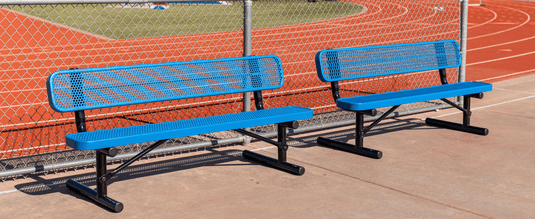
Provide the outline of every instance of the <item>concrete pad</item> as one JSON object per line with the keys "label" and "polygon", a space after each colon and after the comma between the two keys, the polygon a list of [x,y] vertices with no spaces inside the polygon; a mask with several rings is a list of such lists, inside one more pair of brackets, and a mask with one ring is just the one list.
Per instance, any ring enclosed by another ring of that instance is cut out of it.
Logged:
{"label": "concrete pad", "polygon": [[[217,156],[220,158],[202,162],[197,162],[180,165],[165,166],[169,163],[179,163],[183,160],[191,160],[191,157],[181,157],[155,163],[140,164],[135,167],[138,171],[122,174],[112,180],[109,190],[110,196],[123,202],[125,209],[121,214],[115,214],[107,211],[68,190],[63,184],[45,186],[27,190],[7,193],[0,196],[3,204],[0,212],[4,215],[11,215],[17,218],[43,217],[66,218],[110,217],[139,218],[155,217],[160,218],[288,218],[309,218],[313,217],[354,218],[398,217],[429,218],[474,218],[471,214],[436,203],[364,182],[353,177],[312,166],[307,166],[307,173],[302,176],[296,176],[245,161],[241,157],[227,156]],[[71,177],[87,177],[89,174],[77,174],[69,177],[56,177],[39,182],[28,182],[16,186],[20,189],[38,185],[42,183],[48,184],[64,180]],[[143,166],[164,166],[164,167],[147,170]],[[92,185],[93,179],[81,181]],[[229,151],[224,149],[218,155]],[[205,151],[204,155],[213,155]]]}
{"label": "concrete pad", "polygon": [[70,178],[76,178],[94,188],[94,168],[47,175],[32,175],[28,178],[0,183],[0,214],[16,218],[94,218],[107,217],[130,218],[372,218],[535,218],[535,189],[531,184],[535,179],[535,153],[533,149],[535,122],[535,96],[534,91],[535,75],[494,84],[495,89],[480,100],[474,99],[472,125],[489,128],[489,136],[481,136],[427,126],[422,119],[430,117],[459,122],[463,117],[456,108],[389,119],[382,122],[378,128],[371,131],[364,139],[365,146],[383,151],[383,159],[376,160],[321,146],[314,141],[318,136],[331,137],[341,141],[354,143],[353,125],[290,136],[289,162],[304,166],[307,170],[303,176],[292,175],[244,160],[239,154],[245,148],[276,158],[276,148],[261,142],[255,142],[249,146],[231,146],[173,156],[144,159],[111,180],[107,194],[125,205],[124,211],[118,214],[110,212],[67,189],[63,183]]}

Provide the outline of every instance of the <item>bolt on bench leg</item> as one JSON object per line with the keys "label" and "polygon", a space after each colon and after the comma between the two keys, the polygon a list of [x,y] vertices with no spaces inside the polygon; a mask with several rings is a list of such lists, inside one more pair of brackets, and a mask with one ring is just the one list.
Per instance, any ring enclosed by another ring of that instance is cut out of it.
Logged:
{"label": "bolt on bench leg", "polygon": [[[469,95],[465,95],[464,98],[463,110],[463,124],[455,123],[436,119],[430,118],[426,118],[426,124],[432,126],[460,131],[481,135],[488,135],[488,129],[479,127],[471,126],[470,123],[470,118],[471,114],[470,107],[470,98],[472,97],[481,99],[483,96],[482,92],[479,94]],[[444,101],[457,108],[461,108],[449,101]]]}
{"label": "bolt on bench leg", "polygon": [[364,121],[364,114],[361,112],[356,112],[356,134],[355,145],[353,145],[346,143],[326,138],[322,137],[318,137],[317,143],[324,146],[329,147],[335,148],[354,153],[359,155],[377,159],[380,159],[382,156],[382,152],[377,150],[372,149],[363,147],[364,127],[363,125]]}
{"label": "bolt on bench leg", "polygon": [[[286,162],[287,153],[288,147],[286,139],[287,139],[286,129],[288,124],[277,124],[278,132],[278,142],[275,142],[269,139],[256,135],[252,133],[247,133],[243,131],[237,130],[239,132],[275,145],[278,147],[278,160],[261,154],[246,150],[242,152],[242,156],[247,159],[253,161],[282,170],[288,172],[298,175],[303,175],[305,171],[304,167],[300,166],[290,163]],[[293,125],[292,128],[297,128],[298,125]],[[297,122],[293,124],[298,124]]]}
{"label": "bolt on bench leg", "polygon": [[108,197],[107,196],[107,181],[102,181],[99,179],[107,173],[106,164],[106,154],[98,150],[96,152],[96,161],[97,176],[96,181],[97,187],[96,191],[74,180],[70,179],[66,182],[66,185],[69,189],[87,197],[109,209],[113,211],[118,213],[122,211],[124,207],[122,203]]}

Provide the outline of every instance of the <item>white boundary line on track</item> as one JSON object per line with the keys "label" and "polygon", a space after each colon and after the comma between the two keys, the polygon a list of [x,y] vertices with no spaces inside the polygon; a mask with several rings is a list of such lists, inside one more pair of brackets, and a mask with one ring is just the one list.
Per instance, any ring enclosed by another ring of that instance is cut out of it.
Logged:
{"label": "white boundary line on track", "polygon": [[[505,45],[516,43],[528,40],[535,39],[535,36],[531,36],[533,37],[529,37],[518,40],[511,41],[504,43],[496,44],[488,46],[481,47],[477,48],[468,49],[467,52],[470,51],[474,51],[484,49],[500,46]],[[530,19],[530,17],[528,13],[528,22]],[[470,37],[469,39],[471,39]]]}
{"label": "white boundary line on track", "polygon": [[492,80],[500,78],[508,77],[517,75],[521,74],[530,73],[532,72],[535,73],[535,69],[531,69],[529,70],[518,72],[512,73],[505,75],[498,76],[496,77],[488,78],[480,80],[477,81],[485,81]]}
{"label": "white boundary line on track", "polygon": [[[491,60],[475,63],[467,64],[467,66],[471,65],[487,63],[488,62],[497,61],[505,59],[513,58],[525,55],[533,54],[531,53],[523,53],[525,54],[514,55],[516,56],[505,57],[497,59]],[[384,20],[393,19],[400,16],[404,15],[404,14],[408,13],[408,9],[409,8],[398,5],[399,9],[400,8],[406,9],[405,10],[403,14],[392,17],[381,19]],[[526,72],[516,72],[518,73],[514,73],[503,76],[495,77],[496,78],[498,78],[510,76],[524,73],[528,73]],[[420,20],[428,18],[433,16],[437,13],[435,11],[435,13],[431,15],[428,17],[420,19]],[[374,6],[379,9],[377,13],[383,9],[375,5]],[[484,79],[481,81],[495,79],[493,78],[489,78],[491,79]],[[31,103],[33,104],[23,104],[27,106],[29,105],[33,105],[36,103]],[[494,18],[489,21],[485,22],[488,23],[494,19],[496,18]],[[48,104],[47,102],[43,102],[42,104]],[[490,12],[493,12],[496,16],[496,13],[492,11]],[[39,77],[43,79],[44,76]],[[528,16],[528,21],[529,19],[529,14]],[[483,24],[479,24],[481,25],[485,24],[484,22]],[[489,9],[484,9],[487,10]],[[374,14],[376,13],[371,13]],[[376,22],[378,21],[373,21]],[[519,40],[522,41],[524,40]],[[291,76],[293,75],[288,75]],[[293,91],[288,91],[291,92]]]}
{"label": "white boundary line on track", "polygon": [[[530,18],[529,14],[519,10],[516,10],[528,16],[528,20],[522,24],[513,28],[506,30],[497,32],[490,34],[469,38],[467,39],[472,39],[500,33],[514,29],[515,29],[523,25],[528,22],[529,22]],[[524,39],[511,42],[494,45],[478,48],[468,50],[468,51],[472,51],[480,49],[488,48],[496,46],[504,45],[518,42],[531,39],[535,37],[529,37],[531,38],[526,38]],[[395,18],[403,15],[407,13],[408,13],[408,9],[409,8],[398,5],[398,7],[406,9],[405,10],[405,12],[399,15],[392,17],[381,19],[382,20],[394,19]],[[496,18],[496,13],[488,9],[483,9],[490,11],[495,14],[494,18],[484,23],[471,27],[471,28],[483,25],[488,23],[492,21]],[[376,12],[370,14],[375,14],[380,12],[383,9],[375,5],[375,7],[376,7],[380,9]],[[169,43],[167,43],[158,43],[154,45],[165,45]],[[86,51],[88,50],[81,49],[79,50],[70,50],[73,51],[80,51],[82,50]],[[261,36],[265,36],[274,35],[272,34],[269,34],[265,35],[259,35]],[[125,54],[130,54],[127,52],[122,52]],[[505,8],[512,9],[504,6],[501,6]],[[426,17],[419,20],[430,18]],[[435,15],[437,13],[435,12],[436,13],[430,16],[430,17]],[[360,26],[364,23],[359,23]],[[22,54],[26,54],[24,53],[19,53],[19,55]],[[192,50],[195,47],[191,47]],[[371,28],[374,29],[379,29],[377,28]],[[96,45],[94,44],[89,44],[92,45]],[[51,52],[46,52],[49,53],[53,53]],[[363,5],[363,6],[367,8],[367,7]],[[370,15],[366,15],[364,16],[368,16]],[[376,22],[378,21],[374,21],[372,22]],[[409,22],[413,22],[415,21],[411,21]],[[367,22],[365,23],[369,23],[371,22]],[[113,46],[109,48],[113,48]]]}
{"label": "white boundary line on track", "polygon": [[510,56],[494,59],[478,62],[466,64],[466,66],[469,66],[481,64],[492,62],[499,61],[507,59],[509,59],[524,56],[528,55],[535,54],[535,51],[531,51],[533,52],[524,53],[516,55]]}
{"label": "white boundary line on track", "polygon": [[526,24],[530,21],[530,15],[520,10],[504,6],[501,6],[497,5],[497,7],[501,7],[509,9],[520,12],[521,13],[527,16],[527,20],[523,23],[519,25],[512,28],[511,28],[504,30],[496,32],[490,34],[482,35],[475,37],[468,38],[467,40],[469,40],[481,38],[498,34],[510,31],[514,29],[516,29],[520,27],[525,25]]}
{"label": "white boundary line on track", "polygon": [[[354,17],[366,17],[374,15],[380,13],[383,9],[379,7],[376,7],[380,9],[377,11],[369,14],[365,13],[368,12],[368,7],[361,5],[363,7],[363,11],[359,12],[359,13],[343,17],[339,17],[327,20],[325,20],[289,25],[277,26],[279,27],[294,28],[304,24],[307,25],[324,25],[331,20],[336,19],[356,19]],[[128,39],[115,39],[109,38],[102,36],[105,40],[114,41],[109,43],[120,43],[122,44],[130,42],[137,42],[140,38],[144,41],[150,41],[156,38],[171,37],[176,37],[174,36],[167,36],[151,37]],[[202,33],[200,34],[210,36],[224,35],[225,32],[232,32],[234,31],[224,31],[224,32]],[[275,29],[276,27],[269,27],[265,28],[253,29],[253,32],[257,32],[261,31],[265,32],[272,31],[269,29]],[[165,43],[147,44],[147,46],[160,46],[170,44],[168,45],[173,45],[176,43],[172,42],[170,43]],[[90,46],[99,45],[103,43],[85,43],[83,44],[76,44],[82,46]],[[51,51],[54,51],[54,48],[62,48],[62,45],[58,45],[56,46],[49,46]],[[259,35],[255,35],[252,37],[260,36],[281,35],[278,33],[273,34]],[[92,34],[92,33],[75,28],[71,28],[85,33],[83,34]],[[23,49],[42,49],[42,47],[26,47]],[[114,47],[114,46],[105,49],[122,48],[122,45]],[[50,21],[39,18],[34,18],[46,21],[48,23],[56,25],[56,23],[51,23]],[[192,35],[197,35],[195,34],[189,34],[185,35],[177,35],[181,37]],[[237,37],[235,38],[227,38],[227,42],[230,39],[242,39]],[[58,24],[68,29],[72,27]],[[73,51],[88,51],[83,49],[78,50],[70,50]],[[303,32],[301,31],[290,31],[287,33],[299,32]],[[198,40],[192,42],[203,42],[204,40]],[[170,39],[173,40],[180,40],[181,38]],[[27,53],[23,52],[20,52],[22,53],[17,53],[23,55]],[[189,47],[192,49],[201,47]],[[336,29],[335,27],[327,29]],[[27,16],[26,14],[22,14],[23,16]],[[235,31],[241,31],[240,29]]]}
{"label": "white boundary line on track", "polygon": [[[379,21],[386,20],[390,20],[406,15],[410,11],[409,8],[397,4],[389,3],[395,5],[399,8],[404,9],[404,12],[398,15],[377,20],[359,23],[355,26],[366,24],[372,25]],[[426,17],[421,18],[416,20],[410,20],[399,24],[415,23],[415,22],[431,18],[431,17],[436,16],[437,12],[430,7],[429,8],[433,13]],[[156,46],[175,45],[175,42],[168,43],[158,43],[148,44],[144,46]],[[253,37],[259,37],[276,36],[281,34],[279,33],[267,33],[269,34],[255,35]],[[378,6],[376,6],[379,10],[370,14],[366,14],[362,17],[365,17],[379,13],[383,9]],[[315,26],[325,26],[330,23],[324,23],[329,20],[319,21]],[[394,33],[399,33],[412,32],[415,30],[420,30],[426,28],[415,28],[415,29],[396,32]],[[124,47],[120,44],[119,46],[114,46],[108,47],[105,49],[122,48]],[[384,28],[384,27],[380,27],[364,29],[362,31],[372,30]],[[304,32],[300,30],[298,31],[291,31],[285,33],[287,34]],[[322,30],[339,29],[339,27],[323,28]],[[75,50],[68,50],[71,51],[91,51],[93,50],[81,49]],[[186,47],[183,49],[188,49],[202,48],[199,46],[195,47]],[[125,43],[131,39],[125,40],[118,40],[115,42],[120,42]],[[101,45],[99,44],[87,43],[82,45]],[[439,26],[450,22],[445,23],[440,23],[433,26]],[[26,54],[25,52],[21,52],[16,55],[22,55]],[[261,31],[266,32],[266,30],[262,29],[258,29],[257,32]],[[150,38],[140,38],[150,41],[152,37]],[[302,37],[295,37],[289,39],[299,39]],[[52,48],[61,48],[61,46],[56,46]],[[227,38],[227,42],[230,39],[237,39],[235,38]],[[47,51],[44,53],[51,53],[53,52]],[[201,40],[189,42],[197,42],[201,41]],[[121,54],[127,54],[129,53],[123,52]],[[306,43],[301,44],[306,46]],[[268,40],[263,42],[269,42]],[[222,45],[228,45],[227,43]],[[220,44],[215,46],[221,46]],[[207,34],[212,34],[211,32]]]}
{"label": "white boundary line on track", "polygon": [[491,19],[483,23],[479,24],[469,27],[467,28],[470,29],[482,26],[487,24],[493,21],[497,18],[497,13],[489,9],[487,9],[483,7],[478,7],[481,9],[489,11],[494,14],[494,17]]}
{"label": "white boundary line on track", "polygon": [[[46,23],[50,25],[57,26],[62,28],[66,28],[68,30],[72,30],[76,32],[79,32],[85,35],[93,36],[93,37],[110,41],[116,41],[115,39],[106,37],[104,36],[85,31],[80,29],[65,25],[58,23],[52,22],[48,20],[43,19],[32,15],[23,13],[18,11],[12,10],[10,10],[8,11],[21,16],[25,16],[35,20],[38,20],[44,23]],[[44,47],[30,47],[33,48],[37,48],[41,49]]]}

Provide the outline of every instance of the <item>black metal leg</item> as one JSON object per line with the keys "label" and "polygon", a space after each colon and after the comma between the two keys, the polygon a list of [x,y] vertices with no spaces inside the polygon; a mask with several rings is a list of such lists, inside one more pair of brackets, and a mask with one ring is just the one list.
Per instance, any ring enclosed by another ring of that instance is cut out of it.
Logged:
{"label": "black metal leg", "polygon": [[363,147],[364,129],[364,114],[359,112],[356,112],[356,130],[355,135],[356,137],[355,142],[356,148],[361,148]]}
{"label": "black metal leg", "polygon": [[340,149],[349,152],[354,153],[359,155],[377,159],[381,159],[382,157],[382,152],[380,151],[369,148],[361,147],[357,147],[353,145],[338,141],[322,137],[318,137],[317,142],[319,144],[328,147]]}
{"label": "black metal leg", "polygon": [[466,111],[463,111],[463,126],[470,126],[470,111],[471,99],[470,97],[465,95],[463,101],[464,99],[463,106]]}
{"label": "black metal leg", "polygon": [[67,188],[78,193],[87,197],[113,211],[118,213],[122,211],[124,207],[123,204],[113,199],[106,196],[98,197],[97,196],[97,191],[94,190],[74,180],[70,179],[66,182],[66,184]]}
{"label": "black metal leg", "polygon": [[361,112],[356,112],[356,134],[355,145],[353,145],[338,141],[322,137],[318,137],[317,143],[324,146],[335,148],[354,153],[359,155],[368,157],[378,159],[382,158],[382,152],[377,150],[372,149],[363,147],[364,129],[364,114]]}
{"label": "black metal leg", "polygon": [[159,140],[130,159],[112,171],[107,172],[106,160],[106,156],[115,156],[118,152],[114,149],[100,149],[96,150],[96,176],[97,174],[96,182],[97,186],[96,191],[74,180],[67,180],[67,187],[72,190],[84,195],[112,210],[116,212],[119,212],[123,210],[123,204],[108,197],[107,196],[107,182],[115,175],[133,163],[153,150],[166,142],[168,140]]}
{"label": "black metal leg", "polygon": [[278,147],[278,164],[285,163],[287,159],[287,149],[288,151],[287,138],[286,127],[283,126],[279,124],[277,126],[277,130],[278,136],[277,134],[278,140],[278,141],[280,144]]}
{"label": "black metal leg", "polygon": [[426,124],[432,126],[460,131],[476,134],[483,135],[488,135],[488,131],[489,132],[487,128],[476,127],[472,126],[463,126],[462,124],[439,120],[431,118],[427,118],[426,120]]}
{"label": "black metal leg", "polygon": [[463,124],[456,123],[435,119],[431,118],[427,118],[426,120],[426,124],[432,126],[466,132],[481,135],[488,135],[489,131],[487,128],[476,127],[470,125],[470,118],[471,114],[470,109],[470,103],[471,105],[470,99],[473,95],[465,95],[464,98],[463,108],[465,109],[463,112]]}
{"label": "black metal leg", "polygon": [[242,152],[242,156],[247,159],[253,161],[257,162],[264,165],[273,167],[293,174],[299,175],[303,175],[305,171],[304,167],[286,162],[280,162],[276,159],[260,154],[250,151],[246,150]]}
{"label": "black metal leg", "polygon": [[103,177],[107,172],[106,159],[106,155],[100,151],[96,149],[96,172],[97,180],[96,178],[97,190],[97,198],[107,196],[107,182],[104,177],[103,179],[105,180],[101,180],[102,175]]}
{"label": "black metal leg", "polygon": [[[287,153],[288,147],[287,143],[286,124],[277,124],[278,134],[278,142],[273,142],[273,141],[243,130],[240,130],[239,132],[262,140],[275,145],[278,147],[278,159],[276,159],[263,155],[250,151],[246,150],[242,152],[242,156],[247,159],[260,163],[264,165],[269,166],[285,171],[298,175],[303,175],[305,171],[304,167],[300,166],[290,163],[286,162],[287,158]],[[293,128],[297,128],[295,125]]]}
{"label": "black metal leg", "polygon": [[108,197],[107,196],[107,181],[99,179],[107,173],[106,162],[106,154],[98,150],[96,152],[96,168],[97,176],[96,181],[97,187],[96,191],[74,180],[70,179],[66,182],[66,185],[69,189],[87,197],[100,204],[118,213],[122,211],[124,207],[122,203]]}

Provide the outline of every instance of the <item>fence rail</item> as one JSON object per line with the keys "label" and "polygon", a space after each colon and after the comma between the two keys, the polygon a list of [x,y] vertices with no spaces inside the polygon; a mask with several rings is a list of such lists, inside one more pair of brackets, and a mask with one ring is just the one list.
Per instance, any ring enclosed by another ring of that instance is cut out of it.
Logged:
{"label": "fence rail", "polygon": [[2,5],[32,5],[55,4],[122,4],[120,3],[127,4],[132,4],[155,3],[179,2],[204,2],[217,1],[215,0],[3,0]]}
{"label": "fence rail", "polygon": [[[323,1],[293,0],[186,1],[172,0],[159,1],[69,0],[7,0],[0,3],[0,26],[4,31],[0,35],[0,137],[0,178],[14,177],[35,172],[77,167],[92,164],[93,151],[76,151],[66,147],[64,143],[65,135],[75,131],[73,114],[54,112],[48,105],[45,83],[47,76],[56,71],[75,67],[82,68],[154,63],[271,54],[281,57],[287,80],[283,88],[264,94],[266,108],[295,105],[314,109],[315,117],[301,123],[302,127],[292,132],[300,132],[354,123],[354,114],[337,110],[332,99],[328,85],[317,79],[313,56],[318,51],[324,49],[452,39],[459,41],[465,50],[467,1],[443,0],[422,1],[356,0]],[[88,131],[224,114],[255,109],[248,93],[206,98],[145,104],[88,111]],[[341,84],[341,96],[360,95],[436,85],[440,83],[436,72],[419,72],[394,76],[351,81]],[[248,139],[236,133],[225,132],[171,140],[153,154],[165,154],[214,146],[215,139],[220,144],[247,143]],[[396,115],[418,112],[445,107],[437,101],[402,106]],[[124,159],[147,146],[147,144],[121,146],[117,159]],[[464,80],[462,66],[460,70],[448,70],[448,81]],[[268,136],[274,135],[274,125],[252,129],[258,133]]]}

